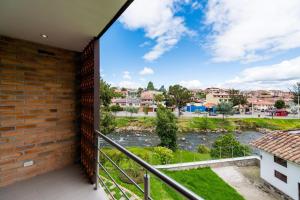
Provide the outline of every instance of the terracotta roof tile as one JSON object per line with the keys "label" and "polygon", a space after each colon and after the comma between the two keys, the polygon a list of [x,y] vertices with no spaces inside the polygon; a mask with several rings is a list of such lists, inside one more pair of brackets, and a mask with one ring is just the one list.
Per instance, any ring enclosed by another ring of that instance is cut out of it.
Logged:
{"label": "terracotta roof tile", "polygon": [[300,131],[293,131],[287,132],[289,131],[285,132],[273,132],[265,135],[259,139],[255,141],[254,141],[250,144],[257,148],[273,154],[283,159],[300,164]]}

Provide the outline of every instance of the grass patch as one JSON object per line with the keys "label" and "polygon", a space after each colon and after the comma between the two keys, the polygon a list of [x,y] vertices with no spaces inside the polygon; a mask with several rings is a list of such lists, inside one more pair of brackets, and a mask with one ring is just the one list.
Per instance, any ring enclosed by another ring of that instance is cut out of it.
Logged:
{"label": "grass patch", "polygon": [[[163,172],[198,195],[205,199],[210,200],[243,200],[245,199],[219,177],[209,168],[202,168],[200,169],[194,169],[182,171],[163,171]],[[151,175],[150,180],[151,184],[150,185],[151,197],[156,200],[164,199],[165,200],[185,200],[182,196],[167,185],[165,184],[153,175]],[[134,185],[125,183],[120,180],[118,173],[115,169],[110,172],[112,176],[119,184],[128,189],[134,193],[138,196],[143,197],[143,195]],[[139,184],[142,189],[144,184]],[[101,174],[104,176],[103,171]]]}
{"label": "grass patch", "polygon": [[[300,129],[300,120],[296,119],[287,119],[255,118],[227,118],[224,120],[220,118],[212,118],[195,117],[191,118],[178,118],[177,123],[180,132],[200,132],[206,130],[210,131],[214,131],[222,129],[230,132],[238,129],[245,130],[254,130],[258,128],[265,128],[273,130],[291,130]],[[135,126],[145,128],[155,127],[155,117],[117,117],[116,120],[117,127],[120,128],[130,126]]]}

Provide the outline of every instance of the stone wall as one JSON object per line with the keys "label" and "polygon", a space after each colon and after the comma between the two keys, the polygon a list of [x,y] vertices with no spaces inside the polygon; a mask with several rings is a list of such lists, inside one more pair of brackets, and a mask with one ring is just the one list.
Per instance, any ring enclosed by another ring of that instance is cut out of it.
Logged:
{"label": "stone wall", "polygon": [[[0,187],[50,171],[65,166],[74,162],[78,157],[78,130],[76,121],[77,114],[76,107],[76,72],[79,65],[79,53],[69,51],[0,36]],[[30,165],[26,167],[24,165]]]}

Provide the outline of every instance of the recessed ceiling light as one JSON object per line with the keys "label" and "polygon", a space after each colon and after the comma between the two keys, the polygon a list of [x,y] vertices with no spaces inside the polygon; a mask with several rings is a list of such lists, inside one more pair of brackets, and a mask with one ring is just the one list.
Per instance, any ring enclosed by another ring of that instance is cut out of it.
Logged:
{"label": "recessed ceiling light", "polygon": [[43,38],[47,38],[49,37],[45,34],[44,34],[39,35]]}

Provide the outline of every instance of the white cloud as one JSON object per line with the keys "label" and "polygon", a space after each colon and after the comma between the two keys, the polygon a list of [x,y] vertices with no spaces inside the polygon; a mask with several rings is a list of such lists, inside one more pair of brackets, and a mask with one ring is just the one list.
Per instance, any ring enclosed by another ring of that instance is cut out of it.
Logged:
{"label": "white cloud", "polygon": [[154,74],[154,70],[153,69],[148,67],[144,67],[143,70],[142,70],[138,73],[141,75],[149,75]]}
{"label": "white cloud", "polygon": [[123,77],[122,75],[123,79],[131,80],[131,77],[130,72],[126,71],[124,71],[123,73]]}
{"label": "white cloud", "polygon": [[120,22],[127,28],[131,30],[142,29],[145,31],[145,36],[150,39],[155,40],[156,43],[149,52],[144,55],[143,58],[148,61],[153,61],[157,59],[161,56],[166,52],[173,48],[179,41],[181,37],[187,34],[194,34],[185,25],[183,17],[174,16],[177,10],[176,5],[184,3],[188,3],[190,1],[178,0],[139,0],[135,0],[130,6],[123,14],[120,19]]}
{"label": "white cloud", "polygon": [[180,81],[179,84],[189,89],[199,89],[202,85],[202,83],[198,80],[191,80],[187,81]]}
{"label": "white cloud", "polygon": [[225,85],[228,87],[239,87],[257,89],[287,89],[294,83],[300,80],[300,56],[293,59],[283,61],[277,64],[271,65],[254,67],[248,68],[244,70],[237,76],[233,79],[226,82]]}
{"label": "white cloud", "polygon": [[268,58],[273,54],[280,51],[300,47],[300,0],[240,0],[209,0],[206,15],[206,24],[212,25],[212,34],[209,38],[209,45],[213,51],[215,61],[229,61],[240,60],[244,62],[248,62],[260,60]]}
{"label": "white cloud", "polygon": [[191,4],[193,5],[191,5],[194,10],[197,10],[202,8],[202,5],[197,1],[196,1]]}
{"label": "white cloud", "polygon": [[124,88],[122,87],[126,88],[135,89],[141,87],[141,85],[139,83],[130,81],[123,81],[119,82],[116,86],[121,87],[119,88]]}

